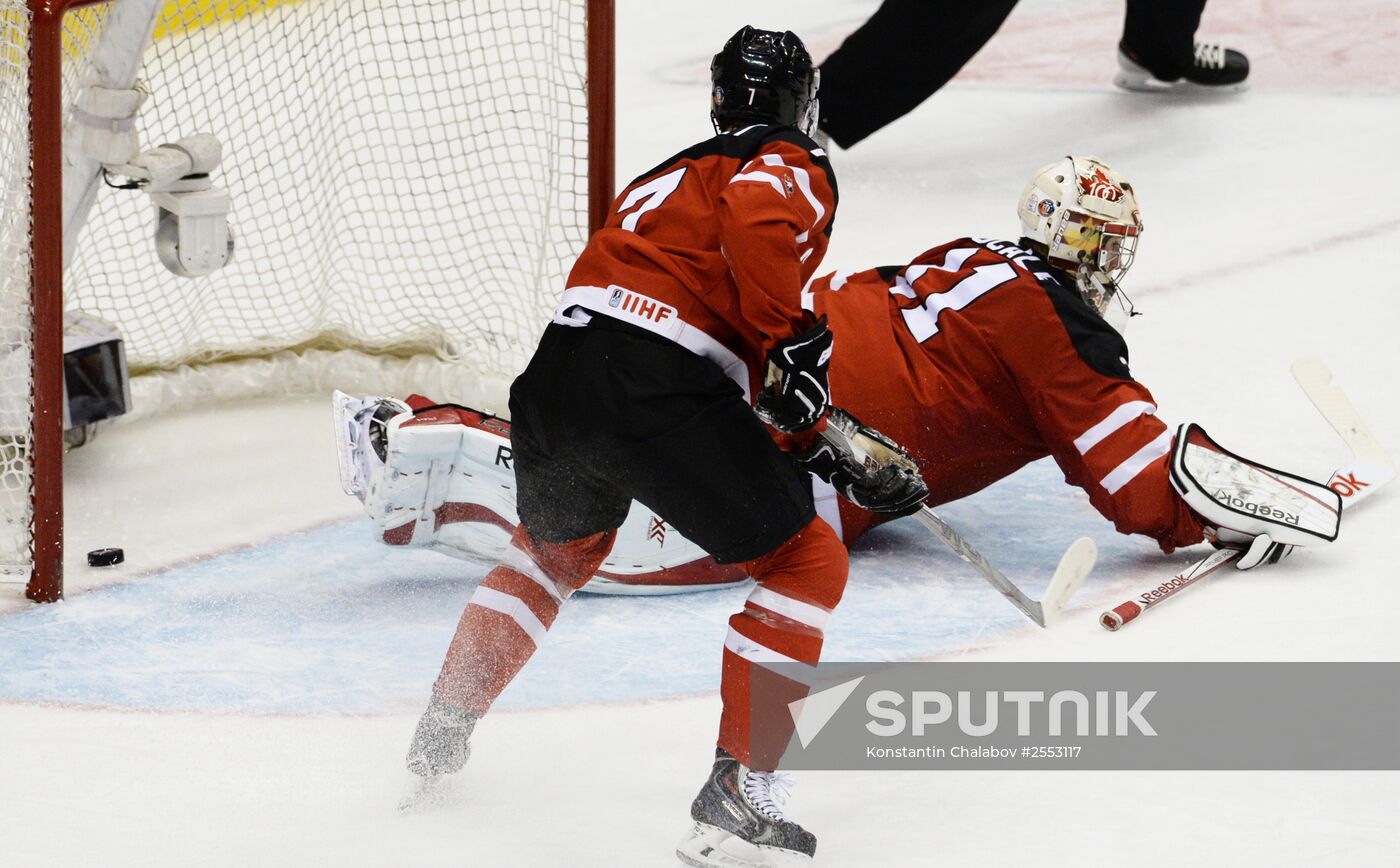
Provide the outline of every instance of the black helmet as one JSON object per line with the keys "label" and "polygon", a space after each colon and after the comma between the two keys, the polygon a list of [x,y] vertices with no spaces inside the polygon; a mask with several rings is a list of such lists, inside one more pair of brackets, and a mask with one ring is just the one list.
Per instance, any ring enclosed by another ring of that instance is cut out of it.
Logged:
{"label": "black helmet", "polygon": [[745,26],[737,32],[713,58],[711,68],[713,88],[711,118],[718,132],[753,124],[780,124],[796,127],[809,133],[815,119],[818,74],[802,41],[789,30],[781,33]]}

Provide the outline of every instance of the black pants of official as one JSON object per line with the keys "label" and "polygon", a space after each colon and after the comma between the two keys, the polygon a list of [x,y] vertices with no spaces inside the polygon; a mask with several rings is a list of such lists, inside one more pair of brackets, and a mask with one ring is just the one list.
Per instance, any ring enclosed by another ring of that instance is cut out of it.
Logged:
{"label": "black pants of official", "polygon": [[[821,127],[839,146],[849,147],[912,110],[949,81],[994,34],[1016,5],[1016,0],[885,0],[874,15],[821,64]],[[1206,0],[1127,0],[1123,43],[1155,76],[1167,80],[1178,78],[1193,62],[1193,40]]]}

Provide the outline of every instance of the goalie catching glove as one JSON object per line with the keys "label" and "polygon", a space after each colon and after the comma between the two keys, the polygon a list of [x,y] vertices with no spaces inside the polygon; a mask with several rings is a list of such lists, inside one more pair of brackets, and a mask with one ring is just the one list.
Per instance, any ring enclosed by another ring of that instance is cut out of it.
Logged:
{"label": "goalie catching glove", "polygon": [[1297,546],[1319,545],[1336,540],[1339,530],[1342,497],[1328,486],[1248,461],[1227,451],[1211,440],[1197,424],[1186,424],[1178,430],[1170,470],[1171,481],[1188,506],[1200,517],[1208,539],[1219,548],[1233,548],[1242,551],[1234,566],[1242,570],[1280,561]]}
{"label": "goalie catching glove", "polygon": [[854,505],[879,513],[903,516],[916,512],[930,494],[920,475],[918,465],[904,450],[883,434],[863,425],[846,411],[832,407],[828,414],[828,423],[814,446],[797,458],[803,467],[831,484]]}
{"label": "goalie catching glove", "polygon": [[778,430],[790,433],[800,432],[816,424],[827,409],[829,398],[828,369],[834,339],[827,325],[826,316],[821,316],[813,327],[775,344],[766,354],[765,383],[754,406],[761,419]]}

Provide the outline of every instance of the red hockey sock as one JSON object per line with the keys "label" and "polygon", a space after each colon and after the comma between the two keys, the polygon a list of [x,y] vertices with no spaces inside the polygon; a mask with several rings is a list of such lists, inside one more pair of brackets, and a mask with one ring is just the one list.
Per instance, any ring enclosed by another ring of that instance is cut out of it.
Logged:
{"label": "red hockey sock", "polygon": [[592,577],[612,547],[615,531],[560,544],[539,541],[521,527],[516,529],[500,564],[490,572],[475,591],[464,612],[433,690],[441,699],[483,715],[536,650],[565,600]]}
{"label": "red hockey sock", "polygon": [[[796,662],[814,666],[820,655],[825,621],[839,601],[846,582],[848,566],[847,551],[829,525],[815,517],[804,529],[772,552],[745,565],[758,584],[748,598],[743,611],[731,617],[724,648],[721,693],[723,708],[718,745],[747,765],[760,770],[773,770],[795,727],[786,704],[806,696],[807,685],[763,668],[762,664]],[[761,699],[755,708],[751,691]]]}

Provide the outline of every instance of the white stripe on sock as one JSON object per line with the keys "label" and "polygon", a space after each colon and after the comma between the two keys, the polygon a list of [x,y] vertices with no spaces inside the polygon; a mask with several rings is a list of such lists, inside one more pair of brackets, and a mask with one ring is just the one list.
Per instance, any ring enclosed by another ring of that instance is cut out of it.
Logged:
{"label": "white stripe on sock", "polygon": [[514,596],[479,585],[470,600],[468,605],[476,605],[504,614],[513,619],[522,630],[527,634],[537,647],[541,645],[548,629],[529,608],[525,602]]}
{"label": "white stripe on sock", "polygon": [[501,558],[500,564],[524,575],[538,584],[558,603],[562,604],[567,596],[528,553],[511,544],[506,549]]}
{"label": "white stripe on sock", "polygon": [[761,586],[756,586],[748,597],[748,601],[799,623],[809,626],[818,630],[822,630],[831,613],[824,608],[797,600]]}

